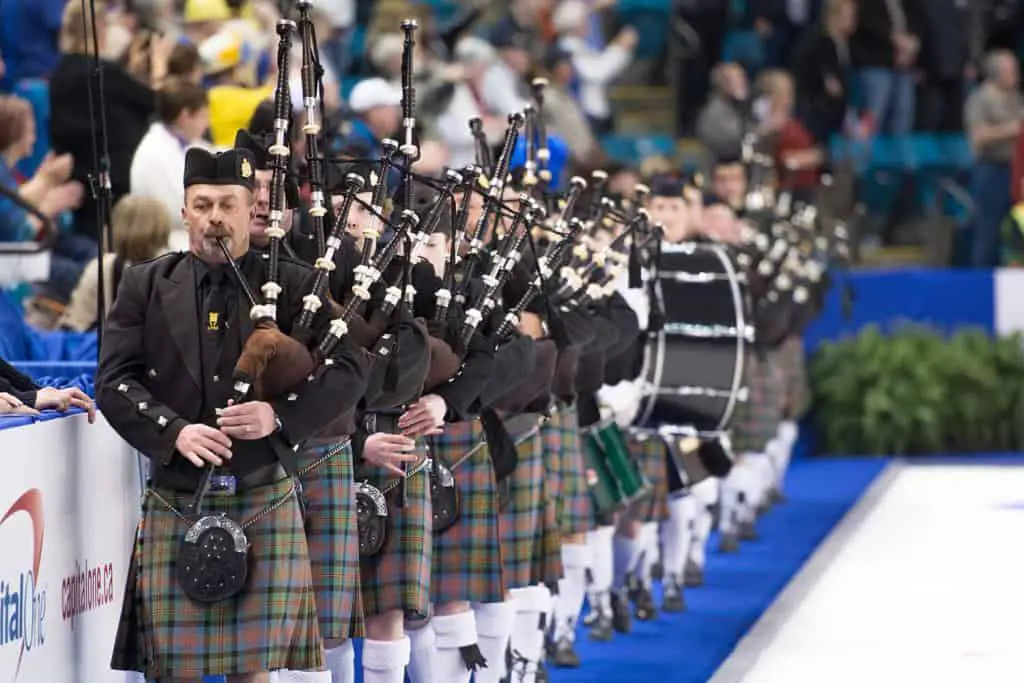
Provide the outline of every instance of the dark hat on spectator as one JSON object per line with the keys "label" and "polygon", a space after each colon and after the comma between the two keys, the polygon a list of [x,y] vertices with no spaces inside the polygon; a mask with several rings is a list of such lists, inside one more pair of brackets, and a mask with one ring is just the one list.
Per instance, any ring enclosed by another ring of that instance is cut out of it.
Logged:
{"label": "dark hat on spectator", "polygon": [[495,26],[490,36],[490,41],[494,48],[499,50],[506,49],[517,49],[528,50],[530,47],[530,34],[526,31],[510,20],[505,20]]}
{"label": "dark hat on spectator", "polygon": [[238,185],[253,191],[255,187],[255,161],[251,153],[245,149],[233,149],[217,153],[213,153],[200,148],[190,148],[185,155],[184,187],[198,184],[215,185]]}
{"label": "dark hat on spectator", "polygon": [[[273,134],[253,133],[243,129],[237,131],[234,143],[234,148],[248,151],[252,156],[257,170],[272,170],[272,158],[268,151],[273,142]],[[298,208],[300,204],[298,187],[293,174],[289,172],[286,177],[285,184],[286,203],[288,208]]]}
{"label": "dark hat on spectator", "polygon": [[[412,208],[420,218],[422,227],[427,216],[438,202],[448,202],[441,193],[425,187],[417,187],[413,197]],[[450,209],[446,208],[441,211],[440,217],[434,232],[451,236],[452,232],[452,213]]]}
{"label": "dark hat on spectator", "polygon": [[544,55],[543,66],[546,70],[551,71],[559,64],[564,61],[572,60],[572,56],[570,52],[557,44],[548,47]]}
{"label": "dark hat on spectator", "polygon": [[658,175],[651,178],[648,184],[651,190],[651,196],[670,197],[675,197],[682,198],[688,183],[682,175],[672,174],[670,175]]}

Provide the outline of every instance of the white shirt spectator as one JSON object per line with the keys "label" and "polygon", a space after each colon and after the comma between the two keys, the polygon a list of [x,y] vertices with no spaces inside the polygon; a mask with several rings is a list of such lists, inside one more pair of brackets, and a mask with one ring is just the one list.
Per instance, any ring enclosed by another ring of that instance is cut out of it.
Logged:
{"label": "white shirt spectator", "polygon": [[186,149],[196,144],[186,144],[162,123],[157,122],[152,124],[135,151],[130,172],[130,189],[132,194],[153,197],[165,205],[173,227],[169,243],[171,251],[188,250],[188,234],[182,225],[181,212],[184,202],[183,179]]}
{"label": "white shirt spectator", "polygon": [[476,154],[475,141],[468,123],[470,119],[484,115],[468,85],[464,83],[457,83],[447,108],[438,118],[435,132],[448,149],[449,154],[448,165],[454,168],[459,168],[476,163]]}
{"label": "white shirt spectator", "polygon": [[575,36],[563,36],[558,44],[572,56],[573,66],[580,82],[579,97],[581,107],[588,116],[600,120],[607,119],[611,114],[611,108],[607,93],[608,87],[628,66],[631,58],[631,52],[613,43],[601,51],[594,50],[583,38]]}
{"label": "white shirt spectator", "polygon": [[519,94],[517,85],[518,77],[503,60],[496,59],[492,65],[488,68],[482,82],[482,97],[486,105],[491,112],[505,116],[515,112],[522,112],[527,103]]}

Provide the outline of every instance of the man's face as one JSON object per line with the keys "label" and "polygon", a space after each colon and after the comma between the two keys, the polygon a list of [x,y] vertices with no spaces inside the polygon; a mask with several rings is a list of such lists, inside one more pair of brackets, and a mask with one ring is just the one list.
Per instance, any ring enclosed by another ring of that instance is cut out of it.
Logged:
{"label": "man's face", "polygon": [[398,106],[382,106],[371,109],[365,113],[366,122],[374,132],[380,136],[391,135],[397,131],[401,122],[401,108]]}
{"label": "man's face", "polygon": [[[348,234],[356,238],[358,245],[362,246],[364,230],[369,227],[374,216],[367,207],[372,200],[372,193],[368,191],[356,194],[357,201],[353,202],[347,218],[345,229]],[[341,209],[344,203],[344,195],[332,195],[332,202],[333,211],[336,215]]]}
{"label": "man's face", "polygon": [[715,168],[712,180],[712,190],[714,194],[734,208],[738,208],[742,206],[745,200],[747,187],[745,169],[741,163],[720,165]]}
{"label": "man's face", "polygon": [[723,204],[715,204],[704,208],[703,214],[702,229],[707,238],[716,242],[728,244],[737,244],[741,240],[742,234],[741,224],[730,207]]}
{"label": "man's face", "polygon": [[512,71],[520,75],[526,75],[530,66],[530,57],[529,53],[526,49],[519,47],[509,47],[501,51],[501,57]]}
{"label": "man's face", "polygon": [[450,243],[448,236],[443,233],[435,232],[428,239],[419,250],[419,256],[423,261],[427,261],[433,266],[435,274],[439,277],[443,277],[445,272],[445,265],[449,255]]}
{"label": "man's face", "polygon": [[648,209],[652,223],[662,223],[666,240],[673,243],[685,240],[687,236],[689,225],[689,214],[687,205],[683,197],[675,197],[653,196],[650,201]]}
{"label": "man's face", "polygon": [[183,112],[179,119],[179,123],[189,141],[200,140],[209,127],[209,108],[204,106],[197,110]]}
{"label": "man's face", "polygon": [[189,233],[190,251],[207,263],[226,263],[225,257],[217,243],[217,238],[222,238],[233,258],[241,258],[250,247],[249,228],[255,209],[252,193],[244,187],[236,185],[193,185],[186,189],[184,206],[182,210],[183,222]]}
{"label": "man's face", "polygon": [[[272,170],[255,170],[256,186],[254,196],[254,206],[253,217],[249,224],[250,244],[260,248],[266,247],[269,241],[266,231],[269,226],[270,212],[270,191],[272,175]],[[292,209],[285,209],[282,226],[287,232],[292,226]]]}

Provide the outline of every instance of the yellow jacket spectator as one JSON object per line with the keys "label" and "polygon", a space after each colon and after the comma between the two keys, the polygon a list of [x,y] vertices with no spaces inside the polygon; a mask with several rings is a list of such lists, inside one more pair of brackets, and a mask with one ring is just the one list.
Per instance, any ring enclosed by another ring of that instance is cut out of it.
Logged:
{"label": "yellow jacket spectator", "polygon": [[247,126],[260,102],[273,96],[273,83],[260,87],[250,87],[251,75],[245,73],[251,66],[247,59],[245,43],[237,33],[229,30],[223,30],[202,43],[199,48],[200,57],[210,86],[208,91],[211,139],[214,145],[223,148],[231,147],[237,130]]}

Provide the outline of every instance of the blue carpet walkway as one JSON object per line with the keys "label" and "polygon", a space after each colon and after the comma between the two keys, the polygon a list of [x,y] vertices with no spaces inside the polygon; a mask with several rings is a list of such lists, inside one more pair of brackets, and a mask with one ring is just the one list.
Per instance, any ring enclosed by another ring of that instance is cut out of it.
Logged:
{"label": "blue carpet walkway", "polygon": [[[729,555],[717,554],[717,536],[712,537],[703,588],[687,590],[688,612],[661,616],[655,623],[635,622],[632,634],[618,635],[612,643],[592,644],[586,638],[586,630],[581,628],[578,650],[584,665],[578,670],[552,670],[552,683],[606,681],[648,683],[705,683],[807,559],[886,465],[887,459],[845,458],[794,460],[787,484],[788,501],[767,514],[757,525],[762,540],[743,544],[739,553]],[[219,683],[220,678],[208,677],[205,683]]]}

